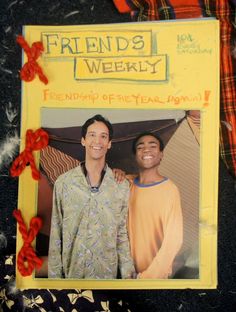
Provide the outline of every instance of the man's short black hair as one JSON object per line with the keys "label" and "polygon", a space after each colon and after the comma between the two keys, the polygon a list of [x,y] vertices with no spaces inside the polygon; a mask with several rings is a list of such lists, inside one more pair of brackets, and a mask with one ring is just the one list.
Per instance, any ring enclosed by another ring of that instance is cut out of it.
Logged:
{"label": "man's short black hair", "polygon": [[85,138],[85,135],[86,137],[88,127],[95,122],[100,122],[104,123],[107,127],[109,131],[109,140],[112,140],[113,136],[113,129],[111,123],[105,118],[102,115],[98,114],[97,114],[86,121],[83,125],[81,131],[82,138],[86,139]]}
{"label": "man's short black hair", "polygon": [[161,138],[157,135],[151,132],[145,131],[147,132],[143,132],[138,135],[134,140],[132,144],[132,151],[135,156],[136,154],[136,146],[139,139],[145,136],[151,136],[155,138],[159,141],[159,145],[160,151],[163,151],[164,147],[164,144]]}

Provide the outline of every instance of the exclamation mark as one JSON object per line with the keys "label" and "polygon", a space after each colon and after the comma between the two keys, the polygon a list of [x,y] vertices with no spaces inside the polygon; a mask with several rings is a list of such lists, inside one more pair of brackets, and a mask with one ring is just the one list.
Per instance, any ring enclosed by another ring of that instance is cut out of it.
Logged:
{"label": "exclamation mark", "polygon": [[204,95],[204,102],[205,100],[204,107],[205,107],[209,105],[209,98],[211,91],[207,90],[205,90]]}

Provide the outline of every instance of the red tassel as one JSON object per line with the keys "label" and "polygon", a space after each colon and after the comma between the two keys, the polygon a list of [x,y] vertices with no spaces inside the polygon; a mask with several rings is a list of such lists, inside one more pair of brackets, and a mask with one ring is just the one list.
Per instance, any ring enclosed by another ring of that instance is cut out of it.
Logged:
{"label": "red tassel", "polygon": [[40,269],[43,263],[43,261],[41,258],[37,257],[35,252],[31,244],[42,226],[42,220],[38,217],[33,217],[30,222],[30,227],[28,232],[20,211],[21,210],[14,210],[13,215],[16,219],[19,225],[19,230],[22,236],[24,242],[23,246],[19,252],[18,254],[17,261],[17,265],[18,269],[22,276],[30,276],[35,268]]}
{"label": "red tassel", "polygon": [[35,180],[39,180],[40,178],[40,174],[37,168],[36,167],[34,158],[33,153],[33,151],[41,150],[42,149],[48,145],[49,137],[47,133],[42,129],[40,128],[34,132],[31,130],[27,130],[26,134],[26,138],[25,149],[14,161],[10,169],[11,176],[14,177],[19,176],[27,165],[30,164],[30,165],[32,172],[32,176]]}
{"label": "red tassel", "polygon": [[28,62],[25,63],[20,72],[20,75],[21,79],[28,82],[33,80],[34,79],[36,74],[38,74],[39,78],[44,84],[48,84],[48,79],[47,79],[38,63],[36,61],[40,55],[41,55],[44,50],[43,44],[41,42],[37,42],[33,43],[31,49],[28,44],[25,40],[23,36],[17,36],[17,43],[22,47],[26,54],[28,58]]}

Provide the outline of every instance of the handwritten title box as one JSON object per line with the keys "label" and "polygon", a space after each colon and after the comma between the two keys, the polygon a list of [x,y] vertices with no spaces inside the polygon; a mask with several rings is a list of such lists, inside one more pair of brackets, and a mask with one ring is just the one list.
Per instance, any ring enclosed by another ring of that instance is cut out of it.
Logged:
{"label": "handwritten title box", "polygon": [[147,57],[127,57],[123,60],[119,58],[76,58],[75,63],[75,79],[120,79],[150,81],[163,81],[167,79],[167,65],[166,56],[161,56],[157,56]]}
{"label": "handwritten title box", "polygon": [[62,57],[81,56],[105,57],[112,56],[112,57],[119,56],[146,56],[151,54],[152,46],[151,35],[153,34],[149,31],[108,31],[94,31],[91,33],[90,31],[68,32],[52,32],[42,33],[42,39],[45,49],[45,57],[57,57],[64,56]]}

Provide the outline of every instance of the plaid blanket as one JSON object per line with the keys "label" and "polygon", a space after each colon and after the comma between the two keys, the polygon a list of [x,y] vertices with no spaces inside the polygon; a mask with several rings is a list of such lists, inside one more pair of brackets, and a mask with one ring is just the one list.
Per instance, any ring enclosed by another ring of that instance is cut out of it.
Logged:
{"label": "plaid blanket", "polygon": [[162,20],[193,18],[216,17],[220,22],[220,107],[220,154],[231,174],[236,178],[236,35],[235,21],[236,13],[235,7],[236,0],[149,0],[113,0],[120,13],[130,13],[133,21]]}

